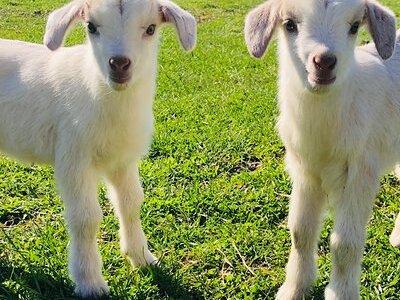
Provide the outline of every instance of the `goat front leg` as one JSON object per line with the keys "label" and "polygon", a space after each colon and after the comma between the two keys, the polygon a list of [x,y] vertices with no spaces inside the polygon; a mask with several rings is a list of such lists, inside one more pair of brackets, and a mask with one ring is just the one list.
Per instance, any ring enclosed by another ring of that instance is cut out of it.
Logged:
{"label": "goat front leg", "polygon": [[78,162],[70,163],[56,163],[56,176],[59,189],[62,198],[65,204],[65,216],[70,234],[69,257],[69,268],[72,278],[75,283],[75,293],[79,296],[85,298],[96,298],[109,293],[109,289],[101,273],[102,265],[101,259],[98,250],[96,237],[102,217],[102,212],[97,197],[97,177],[94,170],[89,167],[81,167],[85,164]]}
{"label": "goat front leg", "polygon": [[361,270],[361,262],[366,236],[366,227],[372,211],[373,200],[378,191],[379,183],[378,173],[372,166],[362,166],[349,166],[349,173],[353,174],[353,179],[348,179],[344,188],[337,187],[338,193],[332,197],[335,211],[335,223],[333,232],[331,236],[331,248],[333,260],[333,267],[330,282],[325,291],[325,298],[328,300],[354,300],[359,299],[359,285]]}
{"label": "goat front leg", "polygon": [[291,196],[289,214],[289,226],[291,234],[292,245],[286,270],[286,280],[279,290],[276,299],[283,300],[289,300],[302,299],[314,281],[316,273],[316,264],[315,257],[317,250],[318,237],[321,229],[321,221],[326,201],[326,195],[322,192],[321,187],[317,180],[312,179],[306,174],[302,172],[297,172],[294,181],[293,191]]}
{"label": "goat front leg", "polygon": [[132,167],[123,167],[108,173],[109,183],[108,187],[109,195],[114,206],[120,222],[120,229],[121,249],[123,253],[127,255],[133,265],[138,266],[154,265],[158,263],[157,258],[152,255],[148,248],[147,240],[142,228],[140,216],[141,205],[144,199],[144,194],[140,182],[138,169],[136,164]]}

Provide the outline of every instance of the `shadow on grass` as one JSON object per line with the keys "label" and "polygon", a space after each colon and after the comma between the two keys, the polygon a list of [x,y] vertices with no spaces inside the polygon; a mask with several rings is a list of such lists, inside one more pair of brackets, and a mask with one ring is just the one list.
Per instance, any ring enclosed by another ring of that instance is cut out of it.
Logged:
{"label": "shadow on grass", "polygon": [[320,286],[313,288],[311,295],[311,299],[316,300],[322,300],[324,299],[324,295],[325,287],[323,286]]}
{"label": "shadow on grass", "polygon": [[30,267],[29,270],[19,267],[14,266],[9,262],[5,260],[0,260],[0,299],[74,299],[72,283],[68,280],[53,273],[51,274],[44,269],[36,267]]}
{"label": "shadow on grass", "polygon": [[[78,299],[73,292],[73,284],[67,278],[57,275],[55,271],[49,271],[43,268],[33,266],[26,270],[22,267],[14,266],[9,262],[5,260],[0,260],[0,299],[50,299],[54,300],[63,299]],[[141,270],[142,275],[150,277],[153,285],[157,286],[159,296],[171,299],[204,299],[200,292],[190,287],[186,286],[174,275],[174,271],[166,269],[162,267],[151,267]],[[103,298],[112,300],[121,299],[132,299],[127,295],[115,295],[111,294],[110,296]],[[137,299],[149,299],[149,295],[144,291],[139,290],[135,297]]]}
{"label": "shadow on grass", "polygon": [[[176,273],[173,269],[169,269],[162,265],[161,266],[157,266],[145,268],[141,270],[141,273],[146,276],[151,275],[152,283],[158,287],[159,291],[161,297],[166,297],[170,299],[183,299],[188,300],[192,299],[195,300],[199,299],[200,300],[205,299],[201,292],[194,288],[187,285],[183,284],[179,278],[175,275]],[[141,292],[137,294],[138,299],[148,299],[148,296]]]}

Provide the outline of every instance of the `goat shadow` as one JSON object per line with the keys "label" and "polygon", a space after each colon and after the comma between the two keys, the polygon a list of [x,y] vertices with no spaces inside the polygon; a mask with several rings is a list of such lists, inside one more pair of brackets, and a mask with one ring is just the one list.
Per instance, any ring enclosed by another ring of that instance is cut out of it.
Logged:
{"label": "goat shadow", "polygon": [[21,267],[14,266],[7,261],[3,259],[0,262],[0,299],[52,299],[56,300],[61,299],[77,299],[74,297],[72,283],[68,280],[52,272],[50,276],[44,269],[30,265],[29,270]]}
{"label": "goat shadow", "polygon": [[[4,259],[0,259],[0,299],[43,299],[60,300],[79,299],[74,295],[72,282],[67,278],[57,275],[55,270],[50,273],[45,271],[45,268],[41,268],[36,266],[30,266],[28,270],[24,268],[13,266]],[[180,299],[190,299],[199,300],[204,299],[203,295],[195,289],[184,285],[174,274],[173,270],[164,268],[163,266],[157,267],[149,267],[140,270],[140,273],[151,278],[151,283],[159,288],[157,298]],[[111,293],[110,296],[102,298],[111,300],[124,299],[132,299],[132,296],[124,295],[122,291],[115,294]],[[139,290],[134,299],[150,299],[145,291]]]}
{"label": "goat shadow", "polygon": [[[201,300],[205,299],[204,295],[198,290],[194,288],[182,283],[180,279],[176,276],[176,272],[173,268],[169,269],[165,267],[161,264],[160,266],[154,266],[141,269],[141,272],[145,275],[151,275],[152,281],[153,284],[158,286],[159,292],[161,297],[166,297],[170,299]],[[148,299],[148,296],[140,292],[135,295],[139,299]]]}

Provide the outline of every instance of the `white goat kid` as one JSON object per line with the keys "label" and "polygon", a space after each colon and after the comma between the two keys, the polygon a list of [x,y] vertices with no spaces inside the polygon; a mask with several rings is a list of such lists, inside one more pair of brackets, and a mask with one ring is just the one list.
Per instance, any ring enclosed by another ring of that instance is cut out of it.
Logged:
{"label": "white goat kid", "polygon": [[[293,182],[293,190],[290,203],[289,222],[292,240],[292,247],[287,268],[286,281],[278,292],[277,299],[301,299],[314,280],[316,269],[315,257],[323,212],[328,202],[333,207],[335,214],[335,224],[331,239],[331,249],[333,253],[333,268],[330,282],[325,292],[326,299],[338,299],[347,300],[359,298],[359,282],[362,254],[365,242],[365,230],[379,186],[379,178],[385,172],[393,168],[400,158],[400,51],[393,56],[395,48],[400,49],[400,44],[396,37],[396,23],[393,13],[373,0],[271,0],[254,9],[247,17],[245,32],[248,48],[252,55],[259,57],[263,55],[274,32],[278,31],[280,69],[279,94],[280,116],[278,126],[287,151],[286,163]],[[363,23],[367,25],[375,43],[361,47],[355,47],[358,29]],[[390,241],[396,246],[400,246],[400,216]]]}
{"label": "white goat kid", "polygon": [[[159,28],[165,23],[172,23],[176,27],[182,46],[187,50],[194,49],[196,38],[196,22],[192,15],[167,0],[76,0],[49,15],[45,43],[53,52],[43,46],[16,41],[0,40],[0,150],[21,160],[53,164],[60,193],[65,205],[65,215],[71,236],[69,265],[72,277],[76,284],[76,293],[83,297],[99,296],[108,292],[108,287],[102,276],[100,259],[97,248],[96,236],[102,216],[102,212],[97,199],[97,185],[100,176],[105,176],[109,184],[111,197],[120,221],[121,249],[137,267],[157,262],[148,249],[146,238],[141,227],[140,211],[143,195],[136,163],[147,150],[151,141],[153,126],[152,104],[155,93]],[[79,21],[85,22],[88,32],[87,44],[69,48],[60,48],[67,30]]]}

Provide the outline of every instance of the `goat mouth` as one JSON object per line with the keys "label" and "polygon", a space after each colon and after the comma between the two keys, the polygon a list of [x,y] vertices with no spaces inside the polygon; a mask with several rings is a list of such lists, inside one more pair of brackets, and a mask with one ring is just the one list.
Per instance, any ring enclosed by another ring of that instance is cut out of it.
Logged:
{"label": "goat mouth", "polygon": [[336,77],[328,77],[328,78],[316,76],[310,75],[309,74],[308,79],[310,82],[311,83],[317,85],[325,86],[333,84],[336,80]]}
{"label": "goat mouth", "polygon": [[117,84],[125,84],[129,82],[131,78],[131,76],[110,76],[111,81]]}
{"label": "goat mouth", "polygon": [[335,82],[336,80],[336,76],[329,77],[329,75],[327,76],[320,76],[317,74],[308,74],[308,80],[311,84],[320,85],[329,85]]}

